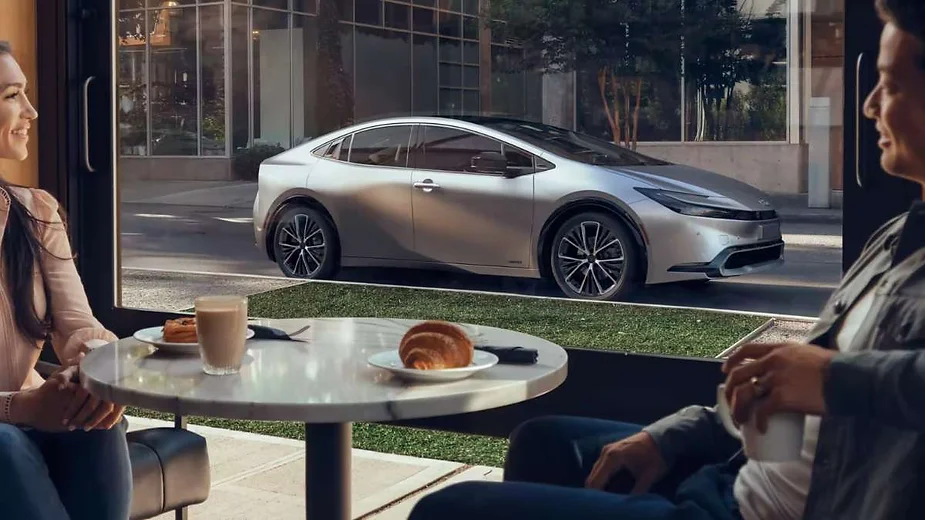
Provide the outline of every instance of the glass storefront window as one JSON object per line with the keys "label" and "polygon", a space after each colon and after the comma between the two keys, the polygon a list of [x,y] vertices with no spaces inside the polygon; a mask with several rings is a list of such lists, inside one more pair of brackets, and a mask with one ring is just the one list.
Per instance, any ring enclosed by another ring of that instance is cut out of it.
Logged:
{"label": "glass storefront window", "polygon": [[118,107],[119,119],[119,151],[121,155],[138,156],[147,155],[148,146],[147,137],[148,106],[147,79],[148,74],[147,55],[145,45],[147,30],[147,18],[144,11],[123,12],[118,21],[119,39]]}
{"label": "glass storefront window", "polygon": [[205,156],[222,156],[226,154],[225,67],[225,36],[224,7],[220,5],[202,6],[199,11],[200,37],[201,91],[202,103],[201,101],[202,121],[200,128],[200,138],[201,154]]}
{"label": "glass storefront window", "polygon": [[[664,161],[736,180],[777,197],[805,197],[810,175],[827,175],[834,202],[841,187],[842,163],[840,105],[843,73],[841,3],[820,1],[807,11],[798,0],[660,0],[625,2],[595,0],[185,0],[168,4],[159,0],[114,0],[118,8],[118,129],[123,179],[168,178],[193,183],[227,183],[243,193],[238,200],[253,201],[257,166],[267,157],[353,124],[391,116],[492,116],[523,120],[542,128],[555,127]],[[263,257],[240,262],[242,274],[280,275]],[[251,204],[222,223],[243,225],[253,215]],[[676,277],[672,266],[649,265],[666,278]],[[788,232],[809,242],[805,229],[794,228]],[[710,284],[717,295],[733,284]],[[591,9],[596,16],[573,16],[580,9]],[[523,252],[517,262],[538,261]],[[547,288],[523,282],[546,296]],[[809,126],[818,117],[825,129]],[[712,257],[681,262],[705,263]]]}
{"label": "glass storefront window", "polygon": [[152,28],[149,48],[150,61],[151,149],[152,155],[171,156],[198,156],[198,84],[199,72],[197,68],[197,21],[195,8],[172,8],[149,11],[149,27]]}
{"label": "glass storefront window", "polygon": [[252,14],[252,55],[251,59],[252,81],[252,115],[253,143],[289,148],[291,144],[290,101],[290,45],[289,14],[281,12],[259,9],[253,9]]}
{"label": "glass storefront window", "polygon": [[355,33],[356,57],[356,72],[355,115],[358,122],[377,118],[393,116],[404,116],[412,113],[412,50],[410,33],[381,29],[357,27]]}

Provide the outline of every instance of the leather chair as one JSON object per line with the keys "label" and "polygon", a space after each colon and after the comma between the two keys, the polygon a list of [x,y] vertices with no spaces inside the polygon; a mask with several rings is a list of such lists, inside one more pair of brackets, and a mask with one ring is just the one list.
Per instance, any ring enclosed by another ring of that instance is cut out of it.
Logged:
{"label": "leather chair", "polygon": [[[133,477],[133,494],[130,520],[149,519],[171,511],[175,512],[177,520],[186,520],[188,516],[188,506],[202,503],[208,498],[211,484],[209,457],[205,438],[187,430],[185,418],[175,417],[173,428],[165,427],[132,431],[127,434]],[[48,377],[59,365],[41,360],[36,368],[43,377]]]}

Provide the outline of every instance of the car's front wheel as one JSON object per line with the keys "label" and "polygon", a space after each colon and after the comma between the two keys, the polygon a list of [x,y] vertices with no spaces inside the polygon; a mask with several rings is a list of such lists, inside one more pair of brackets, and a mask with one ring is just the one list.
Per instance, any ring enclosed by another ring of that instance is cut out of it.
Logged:
{"label": "car's front wheel", "polygon": [[603,213],[590,212],[577,215],[564,222],[554,235],[551,251],[551,269],[557,285],[568,297],[596,300],[617,300],[629,295],[638,284],[637,273],[640,266],[639,251],[630,233],[623,224],[615,218]]}
{"label": "car's front wheel", "polygon": [[332,277],[337,269],[339,250],[334,226],[325,215],[313,209],[302,206],[293,206],[283,210],[274,232],[274,254],[278,265],[286,277],[309,279],[323,279]]}

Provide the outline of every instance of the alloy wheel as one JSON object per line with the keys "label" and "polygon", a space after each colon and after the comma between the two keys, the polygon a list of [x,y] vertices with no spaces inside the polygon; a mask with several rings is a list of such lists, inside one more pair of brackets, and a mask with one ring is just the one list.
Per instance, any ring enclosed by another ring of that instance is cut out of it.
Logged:
{"label": "alloy wheel", "polygon": [[610,294],[619,288],[625,273],[625,250],[617,234],[602,223],[594,220],[586,220],[580,222],[563,234],[557,246],[555,260],[563,281],[572,291],[581,296],[600,297]]}
{"label": "alloy wheel", "polygon": [[278,244],[282,257],[282,262],[294,277],[311,278],[317,274],[324,264],[325,257],[328,252],[324,231],[317,221],[309,215],[297,213],[283,224],[278,237]]}

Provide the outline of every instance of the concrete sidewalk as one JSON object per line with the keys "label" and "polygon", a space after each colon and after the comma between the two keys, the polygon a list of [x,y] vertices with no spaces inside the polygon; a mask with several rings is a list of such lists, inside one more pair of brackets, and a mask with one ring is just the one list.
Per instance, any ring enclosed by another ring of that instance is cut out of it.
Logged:
{"label": "concrete sidewalk", "polygon": [[[205,503],[190,508],[190,518],[197,520],[230,520],[297,519],[305,516],[304,488],[305,476],[304,445],[301,441],[193,425],[188,429],[203,436],[207,441],[210,456],[212,485],[210,497]],[[413,505],[424,495],[452,483],[469,480],[501,481],[501,469],[482,466],[470,466],[458,463],[379,453],[354,449],[352,464],[352,506],[354,519],[396,520],[406,519]],[[129,416],[130,430],[154,427],[170,427],[173,423]],[[173,513],[160,515],[156,520],[173,520]]]}

